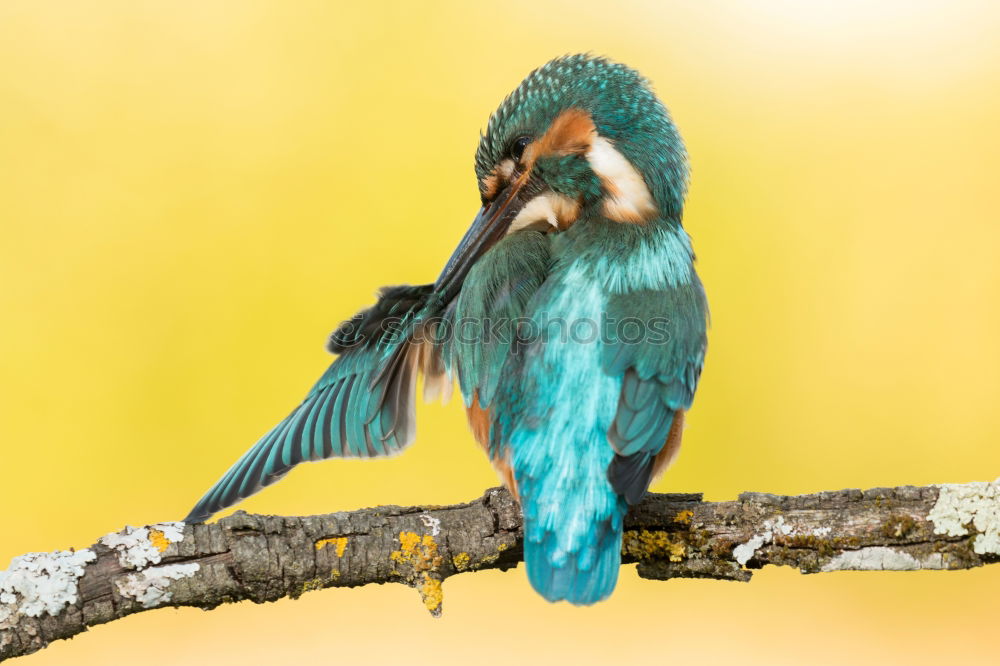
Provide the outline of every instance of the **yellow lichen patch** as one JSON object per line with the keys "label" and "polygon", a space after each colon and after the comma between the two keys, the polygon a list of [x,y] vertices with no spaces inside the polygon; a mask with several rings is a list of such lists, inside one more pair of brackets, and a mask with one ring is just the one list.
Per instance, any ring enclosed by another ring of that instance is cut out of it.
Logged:
{"label": "yellow lichen patch", "polygon": [[438,567],[442,559],[438,552],[438,546],[432,535],[420,535],[414,532],[403,531],[399,533],[400,550],[394,551],[389,555],[393,561],[403,564],[408,564],[413,567],[415,571],[425,571]]}
{"label": "yellow lichen patch", "polygon": [[331,576],[333,580],[337,580],[340,578],[341,574],[340,570],[335,569],[331,571]]}
{"label": "yellow lichen patch", "polygon": [[319,550],[328,545],[334,545],[337,558],[338,557],[342,557],[345,551],[348,541],[348,537],[337,537],[333,538],[328,538],[317,541],[315,545],[316,550]]}
{"label": "yellow lichen patch", "polygon": [[466,552],[461,552],[454,556],[453,561],[455,566],[458,571],[464,571],[468,568],[471,559],[470,555]]}
{"label": "yellow lichen patch", "polygon": [[[432,535],[421,535],[414,532],[403,531],[398,534],[400,549],[392,552],[389,557],[393,562],[410,568],[410,571],[397,571],[394,567],[393,574],[401,576],[411,585],[417,588],[423,600],[425,607],[435,615],[439,615],[443,597],[441,581],[433,574],[437,572],[443,560],[442,556],[438,553],[438,545]],[[457,555],[454,561],[460,560]],[[469,555],[465,554],[467,560]]]}
{"label": "yellow lichen patch", "polygon": [[151,543],[162,553],[168,548],[171,542],[166,537],[162,531],[150,527],[149,532],[149,538]]}
{"label": "yellow lichen patch", "polygon": [[686,525],[690,523],[694,513],[690,510],[683,510],[678,512],[673,519],[675,523],[685,524]]}
{"label": "yellow lichen patch", "polygon": [[496,545],[496,553],[483,556],[478,562],[478,566],[483,566],[493,564],[498,561],[502,553],[511,547],[511,544],[501,542]]}
{"label": "yellow lichen patch", "polygon": [[626,532],[623,539],[622,553],[641,560],[667,556],[670,562],[681,562],[687,555],[687,546],[682,536],[663,531],[656,531],[642,530],[637,532],[633,531]]}
{"label": "yellow lichen patch", "polygon": [[437,614],[440,610],[443,600],[443,591],[441,581],[431,577],[426,571],[423,575],[423,582],[419,589],[421,595],[425,606],[430,612]]}
{"label": "yellow lichen patch", "polygon": [[399,539],[401,547],[401,551],[395,551],[397,552],[406,553],[407,556],[411,557],[415,555],[417,546],[420,542],[420,535],[414,532],[404,532],[399,533]]}

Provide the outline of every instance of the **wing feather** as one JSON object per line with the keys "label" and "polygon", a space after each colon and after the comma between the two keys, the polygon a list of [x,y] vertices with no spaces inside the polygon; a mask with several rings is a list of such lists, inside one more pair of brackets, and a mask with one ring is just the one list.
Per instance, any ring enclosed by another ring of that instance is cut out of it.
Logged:
{"label": "wing feather", "polygon": [[707,306],[702,286],[695,277],[693,283],[656,290],[645,290],[612,297],[609,303],[609,314],[612,318],[639,317],[648,324],[656,320],[667,322],[668,328],[662,339],[650,335],[638,343],[613,340],[606,351],[605,368],[609,374],[622,374],[622,386],[616,414],[607,436],[616,453],[608,469],[608,478],[615,490],[632,505],[641,500],[650,484],[657,458],[667,441],[676,418],[691,405],[705,355]]}
{"label": "wing feather", "polygon": [[[437,356],[439,351],[410,341],[418,324],[417,312],[430,290],[428,285],[419,287],[396,287],[384,290],[378,304],[339,327],[331,339],[331,348],[340,354],[297,408],[261,438],[222,477],[201,499],[186,518],[185,522],[199,522],[278,480],[299,463],[334,457],[375,457],[395,454],[411,443],[414,437],[414,406],[418,356]],[[389,329],[383,319],[394,316],[392,337],[383,335]],[[442,367],[441,359],[427,359],[430,367]]]}

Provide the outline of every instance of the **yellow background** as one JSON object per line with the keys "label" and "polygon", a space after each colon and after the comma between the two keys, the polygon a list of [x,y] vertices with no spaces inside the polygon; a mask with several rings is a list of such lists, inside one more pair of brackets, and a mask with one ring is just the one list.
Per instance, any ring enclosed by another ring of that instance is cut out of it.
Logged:
{"label": "yellow background", "polygon": [[[655,490],[704,491],[709,499],[728,499],[744,489],[796,493],[846,487],[988,480],[1000,475],[1000,197],[1000,11],[990,2],[541,3],[123,2],[4,2],[0,11],[0,561],[28,551],[85,545],[119,527],[179,518],[233,460],[298,401],[326,365],[325,337],[339,321],[370,302],[378,285],[432,281],[478,207],[471,157],[488,114],[530,69],[559,54],[590,50],[633,65],[651,78],[686,138],[694,169],[686,218],[714,313],[708,361],[680,460]],[[270,664],[305,658],[315,663],[504,663],[570,659],[575,663],[857,663],[995,659],[1000,566],[958,573],[802,575],[765,569],[748,585],[707,581],[641,582],[628,567],[612,600],[587,610],[547,604],[531,592],[522,571],[459,576],[445,583],[445,618],[430,620],[414,592],[399,585],[325,591],[263,607],[247,603],[212,611],[162,609],[103,626],[26,659],[25,663]],[[420,406],[418,441],[406,455],[389,461],[306,464],[281,483],[240,505],[250,511],[303,514],[389,503],[447,503],[476,497],[496,479],[471,441],[457,400],[447,407]]]}

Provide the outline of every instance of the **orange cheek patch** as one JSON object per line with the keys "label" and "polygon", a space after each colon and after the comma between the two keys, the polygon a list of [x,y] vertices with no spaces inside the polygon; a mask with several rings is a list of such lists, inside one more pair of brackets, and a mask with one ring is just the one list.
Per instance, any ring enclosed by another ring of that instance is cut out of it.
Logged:
{"label": "orange cheek patch", "polygon": [[606,194],[603,211],[606,217],[617,222],[642,224],[657,215],[655,202],[641,175],[629,161],[616,149],[611,141],[598,135],[592,117],[585,111],[574,107],[559,114],[542,137],[530,144],[525,151],[524,162],[530,168],[539,159],[545,156],[586,155],[591,167],[599,178]]}
{"label": "orange cheek patch", "polygon": [[[572,108],[564,111],[555,118],[542,136],[528,145],[521,160],[525,168],[522,176],[526,176],[531,167],[540,157],[553,155],[560,156],[575,154],[584,154],[590,149],[596,135],[596,128],[589,113],[580,109]],[[492,171],[481,180],[481,192],[486,200],[492,200],[497,194],[511,179],[516,167],[514,161],[508,157],[496,165]]]}
{"label": "orange cheek patch", "polygon": [[564,111],[555,118],[543,136],[530,144],[525,151],[525,162],[531,164],[541,157],[549,155],[567,155],[577,153],[584,153],[589,149],[596,134],[596,128],[589,113],[580,109],[572,108]]}

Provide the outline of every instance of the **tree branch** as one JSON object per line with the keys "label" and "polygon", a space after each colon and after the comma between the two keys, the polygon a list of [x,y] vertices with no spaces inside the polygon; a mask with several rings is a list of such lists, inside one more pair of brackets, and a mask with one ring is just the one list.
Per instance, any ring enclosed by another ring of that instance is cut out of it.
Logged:
{"label": "tree branch", "polygon": [[[384,507],[306,517],[279,517],[237,513],[214,524],[165,523],[108,534],[86,550],[28,554],[14,559],[8,571],[0,572],[0,660],[37,651],[53,640],[70,637],[93,626],[145,610],[165,606],[196,606],[208,610],[223,603],[249,599],[257,603],[300,595],[314,589],[398,582],[417,588],[427,609],[437,616],[442,608],[442,581],[455,574],[486,569],[509,569],[521,562],[521,517],[518,505],[506,491],[495,487],[473,502],[452,506]],[[768,564],[796,567],[805,573],[844,570],[964,569],[1000,561],[1000,482],[840,491],[797,496],[744,493],[736,501],[706,502],[697,494],[651,494],[627,515],[622,560],[637,564],[640,577],[662,580],[685,577],[748,581],[753,570]]]}

